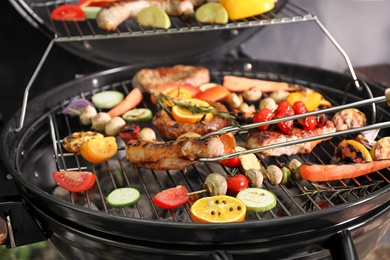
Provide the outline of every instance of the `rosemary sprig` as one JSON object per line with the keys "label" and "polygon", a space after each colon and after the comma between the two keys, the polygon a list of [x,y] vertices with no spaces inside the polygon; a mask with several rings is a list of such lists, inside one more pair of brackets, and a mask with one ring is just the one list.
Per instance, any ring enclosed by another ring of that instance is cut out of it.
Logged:
{"label": "rosemary sprig", "polygon": [[331,200],[336,196],[345,193],[349,194],[348,195],[354,191],[360,196],[367,192],[371,193],[374,192],[383,181],[371,181],[369,182],[363,183],[363,185],[359,186],[335,186],[329,187],[317,184],[311,184],[316,188],[314,189],[308,189],[305,185],[304,190],[305,190],[302,194],[296,195],[299,196],[303,196],[310,195],[311,199],[310,199],[305,203],[304,208],[310,208],[310,206],[313,202],[314,199],[319,195],[325,195],[325,193],[328,193],[332,195],[328,199]]}
{"label": "rosemary sprig", "polygon": [[[204,114],[211,113],[225,119],[229,119],[231,124],[234,125],[238,125],[235,116],[227,112],[222,112],[213,108],[214,107],[201,107],[195,106],[177,99],[170,97],[159,91],[155,90],[151,90],[150,92],[154,97],[159,108],[165,110],[172,118],[171,110],[167,104],[171,104],[182,107],[189,110],[190,111],[194,114],[201,113],[206,113]],[[204,120],[202,118],[200,121]]]}

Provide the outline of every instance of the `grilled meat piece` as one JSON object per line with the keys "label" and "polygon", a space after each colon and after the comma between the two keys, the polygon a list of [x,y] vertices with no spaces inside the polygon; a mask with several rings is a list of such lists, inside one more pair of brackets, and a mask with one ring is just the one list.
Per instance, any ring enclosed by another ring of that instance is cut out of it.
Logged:
{"label": "grilled meat piece", "polygon": [[[215,115],[210,119],[199,122],[194,124],[192,123],[183,123],[175,121],[165,110],[159,110],[154,116],[152,120],[152,124],[155,130],[159,132],[162,137],[167,140],[173,140],[185,133],[194,132],[203,135],[220,129],[231,124],[229,120]],[[211,103],[210,105],[215,109],[222,112],[229,112],[224,105],[220,103]]]}
{"label": "grilled meat piece", "polygon": [[132,83],[134,87],[137,87],[147,91],[151,89],[155,89],[158,86],[163,84],[172,83],[189,84],[194,86],[198,86],[202,84],[210,81],[210,77],[208,68],[202,67],[183,65],[177,65],[172,67],[161,67],[153,69],[143,69],[136,73],[137,74],[133,77],[133,81]]}
{"label": "grilled meat piece", "polygon": [[218,136],[214,136],[201,141],[199,138],[181,138],[176,141],[170,141],[166,142],[160,141],[130,140],[125,147],[126,151],[126,156],[129,161],[139,167],[148,168],[158,170],[179,170],[195,163],[197,158],[210,158],[219,156],[224,153],[224,146]]}
{"label": "grilled meat piece", "polygon": [[185,15],[186,16],[192,16],[194,13],[194,7],[193,3],[189,0],[120,0],[106,6],[101,9],[97,14],[96,19],[98,26],[102,29],[110,31],[110,30],[114,30],[123,22],[128,19],[136,18],[137,14],[143,9],[150,6],[156,6],[164,10],[168,15],[175,16]]}
{"label": "grilled meat piece", "polygon": [[[315,136],[321,135],[327,133],[335,132],[336,129],[332,121],[328,120],[324,126],[308,131],[295,127],[290,135],[287,135],[280,132],[270,130],[262,131],[255,129],[250,132],[246,141],[246,148],[251,149],[278,143],[283,143],[289,141]],[[314,149],[316,145],[323,141],[330,139],[328,138],[314,141],[302,143],[294,145],[288,146],[262,151],[260,153],[267,156],[278,156],[282,155],[303,154],[310,153]]]}

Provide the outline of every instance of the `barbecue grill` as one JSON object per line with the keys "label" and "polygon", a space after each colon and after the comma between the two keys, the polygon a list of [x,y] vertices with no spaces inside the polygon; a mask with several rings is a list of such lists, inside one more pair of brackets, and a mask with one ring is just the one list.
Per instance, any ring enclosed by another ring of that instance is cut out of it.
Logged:
{"label": "barbecue grill", "polygon": [[[319,187],[303,180],[275,186],[266,181],[265,188],[277,195],[277,206],[270,211],[262,213],[248,213],[244,223],[200,224],[191,222],[188,205],[169,211],[156,208],[150,199],[161,190],[182,184],[192,191],[200,190],[207,175],[213,171],[227,175],[228,169],[215,162],[199,162],[183,171],[154,171],[135,167],[126,161],[122,143],[116,156],[105,163],[93,165],[85,161],[78,155],[70,154],[63,150],[61,143],[62,138],[73,132],[87,129],[79,123],[78,119],[61,114],[62,109],[73,100],[79,98],[90,99],[93,94],[105,90],[112,89],[127,93],[132,89],[131,80],[133,75],[143,67],[173,66],[177,63],[208,66],[213,82],[221,82],[224,75],[235,75],[297,84],[317,90],[335,105],[354,102],[385,94],[383,86],[373,83],[358,82],[353,72],[351,77],[328,71],[290,64],[251,60],[243,58],[228,58],[207,60],[203,57],[187,60],[184,54],[183,59],[161,60],[134,65],[128,65],[98,72],[64,84],[42,94],[33,100],[26,100],[22,108],[4,127],[1,138],[1,156],[6,175],[2,185],[14,184],[21,197],[13,198],[17,203],[1,205],[8,228],[9,235],[6,242],[7,246],[18,246],[26,243],[26,235],[39,230],[35,237],[36,241],[47,238],[68,258],[95,259],[126,258],[130,255],[136,259],[169,257],[175,259],[191,258],[236,259],[250,259],[261,256],[273,259],[307,257],[311,259],[354,259],[367,253],[389,224],[390,172],[385,170],[354,179],[321,183],[327,190],[316,195],[304,193],[308,190],[318,191]],[[96,173],[97,182],[91,190],[80,194],[58,194],[50,173],[58,170],[87,170]],[[258,156],[264,166],[275,164],[281,166],[296,158],[304,162],[328,164],[334,163],[333,152],[336,145],[345,137],[353,138],[353,134],[333,138],[317,146],[312,154],[274,157]],[[112,189],[131,186],[141,191],[141,200],[134,206],[117,209],[109,206],[105,198]],[[234,24],[235,28],[265,25],[271,23],[311,20],[320,22],[316,18],[298,8],[304,14],[281,18],[286,6],[282,5],[277,15],[271,12],[272,19],[262,17]],[[390,118],[385,103],[376,104],[376,113],[372,113],[372,105],[359,108],[368,116],[369,122],[384,122]],[[56,35],[60,36],[52,41],[45,54],[50,55],[51,45],[62,41],[72,43],[86,41],[90,44],[94,39],[85,34],[64,36],[56,30]],[[96,38],[101,37],[127,39],[137,38],[142,39],[142,35],[130,36],[131,32],[118,32],[111,34],[96,34]],[[142,105],[156,112],[156,108],[146,96]],[[33,222],[23,223],[24,209],[32,216]],[[49,4],[38,4],[37,10],[52,8]],[[183,35],[179,31],[165,32],[153,31],[162,34]],[[237,142],[242,145],[246,135],[237,135]],[[381,129],[379,136],[388,136],[388,129]],[[208,29],[207,25],[205,29],[193,27],[194,33]],[[78,34],[83,26],[76,23]],[[77,47],[69,47],[70,51],[77,52]],[[150,126],[148,121],[141,126]],[[347,187],[350,192],[341,192]],[[70,26],[67,22],[60,25]]]}

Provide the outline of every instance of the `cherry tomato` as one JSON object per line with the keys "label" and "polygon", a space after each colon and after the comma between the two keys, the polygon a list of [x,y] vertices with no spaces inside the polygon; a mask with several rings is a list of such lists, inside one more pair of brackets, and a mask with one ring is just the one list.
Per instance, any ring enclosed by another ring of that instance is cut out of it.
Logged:
{"label": "cherry tomato", "polygon": [[233,168],[241,166],[241,162],[238,157],[234,157],[232,158],[226,159],[219,161],[219,163],[227,167],[229,167]]}
{"label": "cherry tomato", "polygon": [[178,186],[164,190],[160,192],[153,197],[152,202],[157,206],[164,209],[172,209],[180,206],[184,204],[189,200],[189,196],[185,195],[189,192],[188,191],[186,187],[182,185],[178,185]]}
{"label": "cherry tomato", "polygon": [[93,173],[89,172],[66,171],[61,171],[63,172],[54,172],[52,173],[54,180],[58,186],[59,186],[69,191],[74,192],[81,192],[87,190],[93,186],[95,182],[96,178],[96,177]]}
{"label": "cherry tomato", "polygon": [[242,174],[236,174],[236,175],[229,177],[226,179],[227,183],[227,192],[232,196],[236,196],[238,192],[244,189],[248,188],[249,183],[247,178]]}
{"label": "cherry tomato", "polygon": [[[282,118],[295,115],[294,114],[294,111],[292,107],[289,105],[287,101],[282,101],[278,106],[276,110],[275,111],[275,115],[274,117],[275,119]],[[287,134],[291,134],[291,132],[293,128],[293,120],[287,120],[289,121],[281,122],[277,124],[281,132]]]}
{"label": "cherry tomato", "polygon": [[317,127],[322,128],[320,127],[324,127],[327,121],[327,116],[325,114],[321,114],[317,116]]}
{"label": "cherry tomato", "polygon": [[70,4],[66,4],[58,7],[53,10],[50,15],[50,19],[54,20],[71,21],[80,21],[85,20],[85,15],[83,11],[80,6]]}
{"label": "cherry tomato", "polygon": [[[254,123],[263,122],[271,120],[274,116],[274,114],[271,110],[267,108],[264,108],[262,109],[254,115],[253,120]],[[264,131],[268,129],[269,125],[266,125],[258,127],[259,130]]]}
{"label": "cherry tomato", "polygon": [[103,7],[107,5],[116,1],[117,0],[80,0],[77,5],[81,7],[87,7],[92,6],[99,7]]}
{"label": "cherry tomato", "polygon": [[223,100],[227,98],[231,93],[226,87],[220,85],[216,85],[210,88],[209,88],[202,92],[199,92],[195,97],[195,98],[206,101],[210,102],[214,102]]}
{"label": "cherry tomato", "polygon": [[94,139],[89,140],[91,141],[86,142],[81,145],[80,152],[83,158],[88,161],[92,163],[99,163],[103,162],[107,160],[116,154],[118,147],[116,142],[115,137],[111,136],[102,138]]}
{"label": "cherry tomato", "polygon": [[141,129],[139,128],[141,127],[135,124],[127,124],[121,128],[118,133],[118,136],[126,143],[127,143],[131,140],[136,140],[138,139],[138,135]]}
{"label": "cherry tomato", "polygon": [[[298,119],[298,123],[307,131],[312,130],[316,127],[317,123],[317,121],[316,117],[312,116],[308,116],[310,117],[302,118]],[[307,113],[307,110],[305,105],[302,101],[298,101],[293,104],[293,109],[295,114],[302,114]]]}

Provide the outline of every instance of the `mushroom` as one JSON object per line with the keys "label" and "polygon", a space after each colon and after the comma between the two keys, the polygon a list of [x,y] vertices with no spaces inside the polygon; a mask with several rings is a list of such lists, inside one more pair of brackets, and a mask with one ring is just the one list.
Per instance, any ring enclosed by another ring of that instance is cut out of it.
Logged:
{"label": "mushroom", "polygon": [[232,109],[236,109],[240,107],[240,106],[243,102],[243,99],[241,95],[237,95],[236,93],[232,93],[227,97],[226,101],[228,104]]}
{"label": "mushroom", "polygon": [[250,102],[254,102],[259,100],[260,99],[262,95],[262,91],[259,89],[255,87],[252,87],[247,90],[243,92],[243,98],[248,101]]}
{"label": "mushroom", "polygon": [[153,129],[149,128],[150,127],[145,127],[139,132],[138,136],[138,140],[144,140],[151,141],[156,140],[156,135]]}
{"label": "mushroom", "polygon": [[272,92],[270,95],[270,97],[274,99],[277,104],[283,101],[287,100],[287,98],[289,94],[289,92],[284,90],[279,90]]}
{"label": "mushroom", "polygon": [[111,120],[111,116],[107,113],[103,112],[98,112],[97,115],[92,118],[92,128],[96,130],[97,131],[101,131],[105,130],[105,127],[107,123]]}
{"label": "mushroom", "polygon": [[275,165],[269,165],[266,170],[266,175],[267,175],[269,180],[272,185],[278,185],[282,182],[283,176],[282,170],[277,166]]}
{"label": "mushroom", "polygon": [[121,128],[126,125],[126,121],[123,118],[119,117],[114,117],[113,119],[109,120],[107,124],[105,126],[105,133],[109,136],[116,136]]}
{"label": "mushroom", "polygon": [[205,190],[212,196],[222,195],[226,195],[227,189],[227,182],[225,178],[220,174],[216,173],[210,173],[205,180],[204,185]]}
{"label": "mushroom", "polygon": [[290,169],[292,176],[295,180],[300,180],[301,178],[300,170],[299,169],[302,164],[301,162],[296,159],[292,159],[294,160],[291,160],[288,166],[289,170]]}
{"label": "mushroom", "polygon": [[250,188],[251,187],[258,187],[258,188],[262,187],[263,181],[263,175],[259,169],[247,169],[249,170],[245,171],[245,175],[249,181]]}
{"label": "mushroom", "polygon": [[268,97],[266,98],[265,98],[260,101],[259,108],[260,110],[266,108],[267,108],[274,112],[278,106],[273,98],[269,97]]}
{"label": "mushroom", "polygon": [[87,106],[83,108],[79,116],[80,120],[83,125],[90,125],[92,122],[92,118],[97,115],[97,113],[96,109],[92,106]]}

